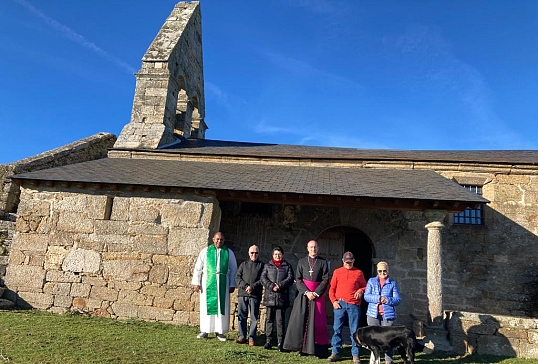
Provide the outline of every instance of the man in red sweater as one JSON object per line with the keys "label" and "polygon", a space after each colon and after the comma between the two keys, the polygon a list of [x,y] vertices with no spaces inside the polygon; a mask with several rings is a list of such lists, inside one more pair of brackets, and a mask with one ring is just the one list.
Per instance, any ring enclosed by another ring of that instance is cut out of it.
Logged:
{"label": "man in red sweater", "polygon": [[354,255],[350,252],[346,252],[343,257],[343,266],[334,271],[330,284],[329,293],[329,297],[332,303],[334,312],[334,320],[333,327],[334,333],[331,341],[332,347],[332,353],[327,360],[333,362],[340,360],[340,353],[342,345],[342,330],[346,315],[348,318],[353,360],[353,364],[360,364],[359,349],[352,336],[358,328],[361,311],[361,298],[366,287],[366,281],[363,272],[354,266]]}

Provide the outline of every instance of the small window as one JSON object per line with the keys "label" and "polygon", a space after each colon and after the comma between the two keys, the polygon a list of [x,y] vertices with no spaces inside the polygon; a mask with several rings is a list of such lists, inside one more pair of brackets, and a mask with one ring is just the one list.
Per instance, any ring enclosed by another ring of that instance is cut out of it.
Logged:
{"label": "small window", "polygon": [[[459,213],[454,213],[454,224],[465,225],[484,225],[484,205],[480,203],[476,209],[466,208],[463,212]],[[482,195],[482,186],[463,185],[463,187],[478,195]]]}

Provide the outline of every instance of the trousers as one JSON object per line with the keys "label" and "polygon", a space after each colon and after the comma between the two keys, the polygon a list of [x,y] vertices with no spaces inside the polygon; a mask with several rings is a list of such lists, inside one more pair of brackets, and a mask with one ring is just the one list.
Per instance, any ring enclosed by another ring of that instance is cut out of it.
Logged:
{"label": "trousers", "polygon": [[333,329],[334,333],[331,341],[332,349],[332,353],[338,355],[340,354],[342,346],[342,331],[346,316],[348,319],[352,348],[351,350],[352,356],[359,356],[359,348],[355,342],[353,336],[357,329],[358,329],[361,312],[361,307],[358,305],[348,303],[342,300],[339,300],[341,308],[337,309],[333,308],[334,316]]}
{"label": "trousers", "polygon": [[248,336],[249,339],[255,340],[257,331],[257,325],[259,317],[260,299],[253,297],[248,297],[238,297],[238,315],[239,329],[238,338],[247,338],[247,318],[250,313],[250,326]]}
{"label": "trousers", "polygon": [[266,337],[266,341],[270,344],[273,334],[274,328],[274,324],[276,321],[276,329],[277,343],[282,344],[286,330],[285,323],[285,314],[286,308],[278,307],[267,307],[266,314],[266,325],[265,329]]}

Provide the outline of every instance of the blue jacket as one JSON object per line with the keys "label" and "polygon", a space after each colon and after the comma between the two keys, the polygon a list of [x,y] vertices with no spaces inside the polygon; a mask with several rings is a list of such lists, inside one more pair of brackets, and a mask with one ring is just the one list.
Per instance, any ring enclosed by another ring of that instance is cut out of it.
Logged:
{"label": "blue jacket", "polygon": [[396,312],[395,308],[401,301],[398,287],[395,281],[388,277],[383,287],[381,287],[377,276],[369,279],[364,294],[364,299],[369,303],[366,314],[368,316],[376,318],[378,317],[378,308],[377,306],[380,301],[380,297],[383,296],[387,298],[388,303],[383,305],[384,318],[388,320],[396,320]]}

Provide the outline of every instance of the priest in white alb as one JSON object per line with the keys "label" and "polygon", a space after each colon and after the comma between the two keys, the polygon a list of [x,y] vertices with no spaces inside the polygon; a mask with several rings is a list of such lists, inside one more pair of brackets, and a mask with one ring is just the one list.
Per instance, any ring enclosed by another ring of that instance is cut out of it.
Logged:
{"label": "priest in white alb", "polygon": [[194,269],[193,276],[191,283],[194,291],[200,293],[200,332],[196,338],[207,338],[208,333],[215,333],[218,340],[222,341],[226,341],[225,334],[229,331],[230,315],[230,294],[234,292],[235,288],[235,277],[237,269],[237,263],[233,251],[224,245],[225,240],[224,236],[221,232],[217,232],[213,238],[213,244],[203,249],[198,256]]}

